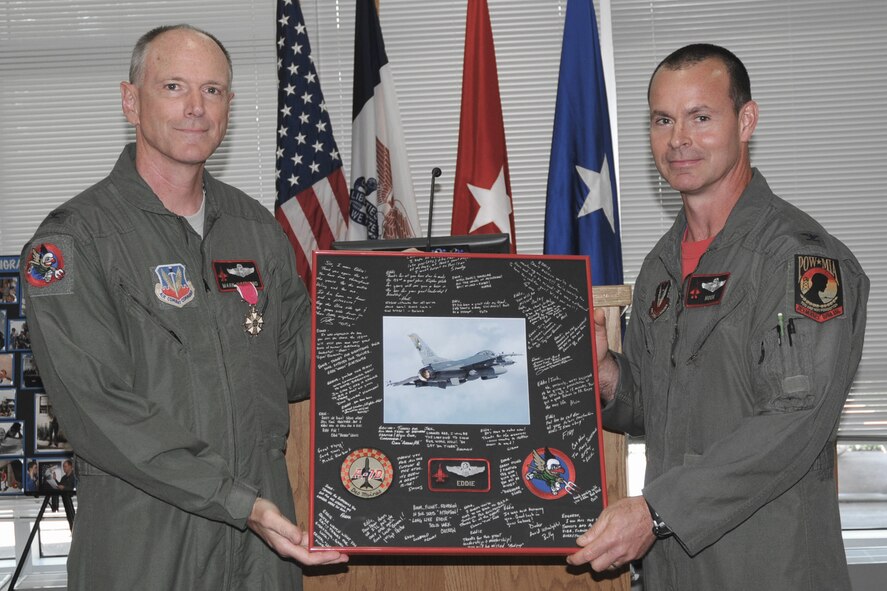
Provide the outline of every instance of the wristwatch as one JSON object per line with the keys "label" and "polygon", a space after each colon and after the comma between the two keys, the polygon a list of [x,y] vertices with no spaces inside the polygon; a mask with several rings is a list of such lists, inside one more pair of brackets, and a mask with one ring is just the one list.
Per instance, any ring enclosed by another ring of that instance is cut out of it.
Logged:
{"label": "wristwatch", "polygon": [[647,505],[651,515],[653,525],[652,526],[652,532],[657,539],[662,539],[667,538],[673,535],[672,531],[648,502]]}

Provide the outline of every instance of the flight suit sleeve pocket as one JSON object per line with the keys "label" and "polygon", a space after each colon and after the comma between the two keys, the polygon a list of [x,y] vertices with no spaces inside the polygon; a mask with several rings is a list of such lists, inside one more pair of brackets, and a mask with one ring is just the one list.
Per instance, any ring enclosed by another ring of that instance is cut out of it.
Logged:
{"label": "flight suit sleeve pocket", "polygon": [[796,412],[815,407],[815,397],[812,387],[812,357],[808,339],[803,329],[804,322],[797,322],[790,320],[781,331],[775,326],[764,334],[761,340],[761,347],[758,370],[755,374],[755,385],[760,413]]}

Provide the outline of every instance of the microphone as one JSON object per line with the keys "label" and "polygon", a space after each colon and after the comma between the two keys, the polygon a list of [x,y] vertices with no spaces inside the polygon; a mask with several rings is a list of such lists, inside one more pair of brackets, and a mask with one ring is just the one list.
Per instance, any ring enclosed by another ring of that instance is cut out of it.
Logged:
{"label": "microphone", "polygon": [[435,179],[441,176],[442,172],[440,168],[434,167],[431,172],[432,177],[431,179],[430,196],[429,203],[428,226],[426,252],[431,251],[432,217],[433,219],[433,206],[435,190]]}

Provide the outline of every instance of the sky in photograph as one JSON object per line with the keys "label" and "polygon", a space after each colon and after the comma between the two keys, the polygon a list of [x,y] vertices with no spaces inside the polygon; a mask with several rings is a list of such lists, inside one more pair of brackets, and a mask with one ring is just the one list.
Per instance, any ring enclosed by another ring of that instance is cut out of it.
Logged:
{"label": "sky in photograph", "polygon": [[[383,375],[385,384],[383,401],[384,423],[421,424],[463,424],[518,425],[529,424],[529,396],[526,349],[526,323],[525,318],[387,316],[383,320]],[[392,386],[386,384],[416,376],[424,364],[409,335],[416,333],[437,356],[454,360],[465,358],[487,349],[497,353],[520,353],[511,359],[516,363],[503,367],[508,371],[493,380],[474,379],[457,386],[439,387]]]}

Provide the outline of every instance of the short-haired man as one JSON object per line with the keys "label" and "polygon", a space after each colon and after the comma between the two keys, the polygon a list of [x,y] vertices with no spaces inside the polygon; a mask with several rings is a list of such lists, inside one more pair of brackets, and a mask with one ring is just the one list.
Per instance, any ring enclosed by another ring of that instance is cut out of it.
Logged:
{"label": "short-haired man", "polygon": [[752,100],[748,75],[740,59],[722,47],[701,44],[684,47],[667,57],[654,71],[649,88],[651,150],[660,175],[682,195],[683,207],[672,227],[647,256],[636,281],[624,355],[608,352],[602,312],[595,317],[604,426],[646,437],[647,468],[643,495],[614,502],[578,541],[583,548],[567,560],[574,564],[589,562],[595,570],[617,569],[643,555],[644,590],[850,590],[850,584],[842,542],[834,474],[836,425],[861,356],[869,283],[854,255],[809,216],[773,194],[760,172],[750,166],[749,143],[758,121],[758,105]]}
{"label": "short-haired man", "polygon": [[[309,323],[307,294],[295,270],[294,254],[279,225],[267,209],[238,190],[211,177],[204,164],[225,136],[232,97],[230,55],[214,36],[186,25],[156,28],[140,38],[133,52],[129,81],[121,83],[123,113],[136,131],[136,143],[125,148],[111,175],[51,213],[22,252],[22,267],[34,353],[54,409],[76,454],[79,505],[68,564],[69,590],[176,589],[300,589],[302,580],[295,560],[310,564],[345,561],[338,552],[308,552],[302,530],[297,526],[284,456],[288,425],[287,403],[308,395]],[[250,273],[230,273],[240,265]]]}

